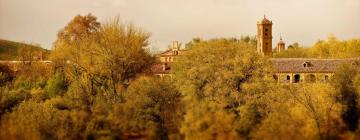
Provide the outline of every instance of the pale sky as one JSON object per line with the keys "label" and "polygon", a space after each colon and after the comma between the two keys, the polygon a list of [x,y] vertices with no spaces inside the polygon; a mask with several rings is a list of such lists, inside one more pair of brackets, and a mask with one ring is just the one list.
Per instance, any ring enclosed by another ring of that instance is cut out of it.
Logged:
{"label": "pale sky", "polygon": [[40,43],[43,48],[50,49],[56,37],[57,32],[67,24],[72,18],[78,14],[84,15],[90,13],[98,17],[99,21],[106,21],[119,15],[123,21],[132,23],[151,33],[151,45],[162,50],[166,48],[174,40],[186,43],[196,36],[205,39],[219,37],[237,37],[256,34],[256,21],[261,20],[264,14],[274,23],[273,28],[274,44],[278,41],[281,34],[287,44],[298,42],[304,45],[313,45],[318,39],[326,39],[329,33],[332,33],[340,39],[345,39],[360,38],[360,0],[0,0],[0,38],[9,40]]}

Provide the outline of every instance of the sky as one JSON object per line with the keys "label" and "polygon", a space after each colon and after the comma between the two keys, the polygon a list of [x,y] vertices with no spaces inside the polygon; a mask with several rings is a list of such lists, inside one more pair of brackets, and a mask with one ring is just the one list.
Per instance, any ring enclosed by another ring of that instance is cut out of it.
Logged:
{"label": "sky", "polygon": [[287,44],[297,42],[306,46],[310,46],[320,39],[326,39],[330,32],[340,39],[344,40],[356,38],[360,39],[360,0],[0,0],[0,38],[2,39],[32,43],[39,43],[43,48],[51,49],[56,37],[57,32],[63,28],[73,17],[79,14],[84,15],[91,13],[97,17],[100,22],[105,22],[119,16],[123,22],[131,23],[151,33],[151,47],[165,50],[172,41],[177,40],[185,44],[195,37],[203,38],[201,39],[238,37],[256,34],[256,22],[262,19],[264,15],[268,18],[273,21],[273,41],[275,45],[281,35]]}

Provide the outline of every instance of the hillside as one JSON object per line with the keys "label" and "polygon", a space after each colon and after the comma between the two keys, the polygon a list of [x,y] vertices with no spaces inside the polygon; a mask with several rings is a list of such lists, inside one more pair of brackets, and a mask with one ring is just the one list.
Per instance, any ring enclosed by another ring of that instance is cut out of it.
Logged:
{"label": "hillside", "polygon": [[36,46],[28,44],[17,42],[0,39],[0,60],[16,60],[18,57],[18,53],[21,48],[27,45],[31,47],[33,51],[39,52],[43,52],[45,54],[45,58],[46,60],[46,56],[50,53],[50,51],[45,49],[38,46]]}

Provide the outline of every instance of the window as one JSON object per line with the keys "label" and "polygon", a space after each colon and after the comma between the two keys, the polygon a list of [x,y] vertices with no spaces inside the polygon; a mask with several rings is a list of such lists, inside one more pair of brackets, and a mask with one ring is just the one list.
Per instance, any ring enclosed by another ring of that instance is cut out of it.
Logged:
{"label": "window", "polygon": [[290,80],[290,76],[288,75],[287,74],[286,80]]}
{"label": "window", "polygon": [[328,81],[329,80],[329,76],[327,75],[325,75],[325,81]]}
{"label": "window", "polygon": [[303,67],[310,67],[311,66],[310,62],[304,62],[303,65]]}
{"label": "window", "polygon": [[298,74],[297,73],[294,77],[294,82],[296,83],[300,82],[300,75]]}
{"label": "window", "polygon": [[265,31],[266,32],[269,30],[266,28]]}
{"label": "window", "polygon": [[269,34],[265,33],[265,37],[266,36]]}

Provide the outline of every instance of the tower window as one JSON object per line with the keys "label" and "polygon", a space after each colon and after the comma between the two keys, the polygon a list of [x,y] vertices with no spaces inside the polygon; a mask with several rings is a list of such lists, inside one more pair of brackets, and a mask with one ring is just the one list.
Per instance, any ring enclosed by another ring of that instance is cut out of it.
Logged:
{"label": "tower window", "polygon": [[266,36],[269,34],[265,33],[265,37]]}
{"label": "tower window", "polygon": [[268,30],[269,29],[265,29],[266,33]]}

